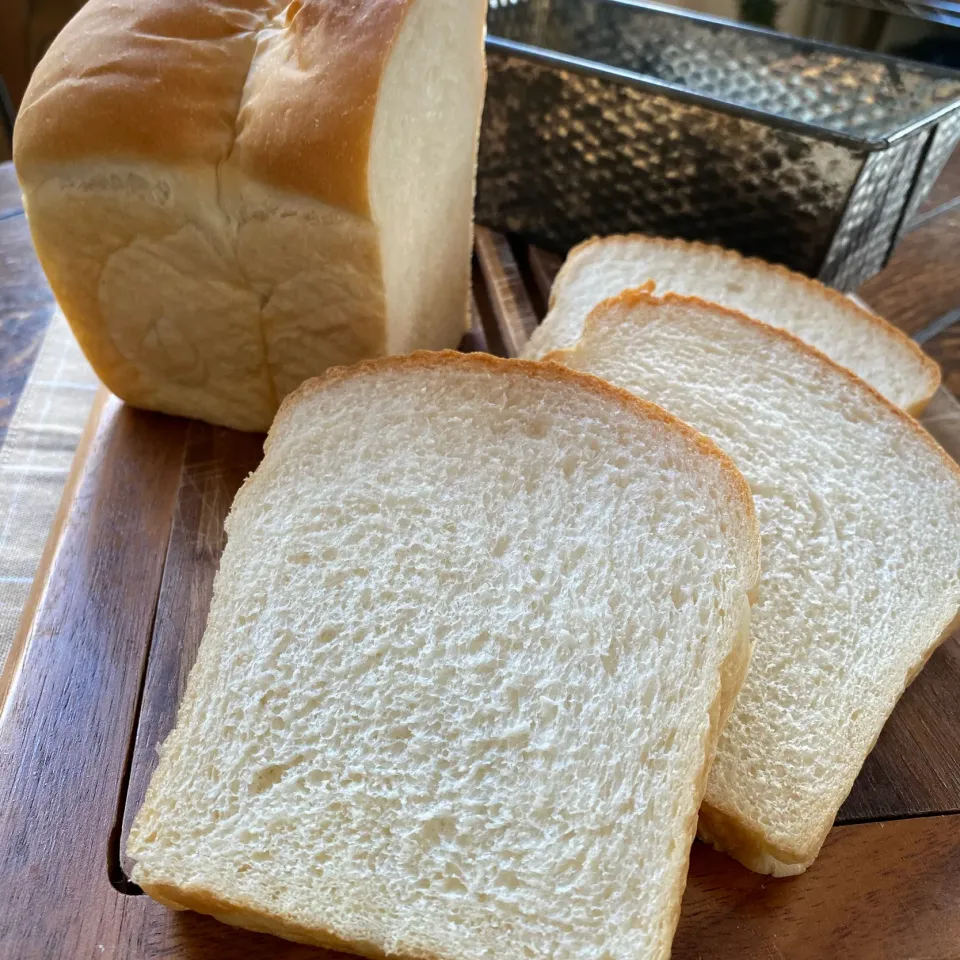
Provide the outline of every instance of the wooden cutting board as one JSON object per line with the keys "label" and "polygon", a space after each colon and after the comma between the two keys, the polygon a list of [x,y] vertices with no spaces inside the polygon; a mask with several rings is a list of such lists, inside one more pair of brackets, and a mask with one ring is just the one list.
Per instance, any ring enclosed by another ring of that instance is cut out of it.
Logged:
{"label": "wooden cutting board", "polygon": [[[260,461],[262,438],[126,408],[104,393],[95,406],[16,648],[0,686],[0,959],[51,960],[58,958],[172,958],[176,960],[305,960],[329,953],[226,927],[207,917],[165,910],[132,885],[123,852],[125,836],[155,762],[156,746],[168,732],[204,627],[213,577],[223,545],[223,520],[240,482]],[[673,957],[679,960],[805,960],[840,957],[851,960],[960,960],[960,642],[954,637],[943,645],[899,704],[859,778],[815,866],[801,877],[781,881],[753,874],[696,843]],[[512,247],[503,237],[480,230],[475,263],[475,323],[462,348],[516,355],[539,319],[557,263],[538,251]],[[924,421],[953,455],[960,458],[960,403],[941,390]]]}

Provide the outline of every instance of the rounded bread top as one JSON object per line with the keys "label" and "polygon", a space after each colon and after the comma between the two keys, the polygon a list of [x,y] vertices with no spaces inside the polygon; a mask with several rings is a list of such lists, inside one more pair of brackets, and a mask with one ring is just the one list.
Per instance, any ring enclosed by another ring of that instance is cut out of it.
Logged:
{"label": "rounded bread top", "polygon": [[83,161],[144,161],[174,165],[232,165],[269,186],[304,194],[364,217],[369,216],[367,165],[380,83],[393,45],[414,0],[360,0],[349,5],[331,0],[232,0],[90,0],[55,39],[31,79],[18,117],[13,155],[21,184],[26,188],[48,176],[49,167]]}

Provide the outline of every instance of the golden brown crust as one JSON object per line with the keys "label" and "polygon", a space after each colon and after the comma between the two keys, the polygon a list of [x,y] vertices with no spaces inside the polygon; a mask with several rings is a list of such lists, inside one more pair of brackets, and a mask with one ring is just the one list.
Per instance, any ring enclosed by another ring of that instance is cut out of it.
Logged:
{"label": "golden brown crust", "polygon": [[[636,288],[630,288],[598,304],[590,313],[584,326],[584,334],[599,323],[599,317],[607,310],[618,307],[657,306],[668,304],[705,309],[751,327],[767,338],[790,344],[792,349],[805,355],[841,376],[850,387],[863,393],[866,400],[880,405],[932,449],[960,482],[960,466],[914,417],[887,399],[874,388],[851,371],[837,363],[814,347],[789,332],[754,319],[741,312],[700,298],[671,293],[660,296],[651,293],[649,283]],[[543,358],[544,362],[564,363],[564,356],[577,350],[575,346],[552,351]]]}
{"label": "golden brown crust", "polygon": [[366,0],[348,5],[330,0],[300,0],[287,6],[286,23],[288,34],[282,43],[267,51],[262,71],[254,62],[245,103],[238,116],[236,144],[231,162],[262,182],[310,196],[365,217],[370,215],[367,168],[379,87],[393,45],[413,0]]}
{"label": "golden brown crust", "polygon": [[287,4],[272,0],[91,0],[56,39],[32,77],[18,118],[14,149],[17,170],[24,186],[45,177],[44,167],[86,160],[142,161],[189,166],[231,164],[267,185],[303,194],[365,217],[369,215],[367,167],[379,86],[395,39],[413,0],[363,0],[347,5],[330,0],[303,0]]}
{"label": "golden brown crust", "polygon": [[269,19],[269,0],[227,3],[198,0],[90,0],[59,34],[35,70],[23,100],[14,136],[14,159],[22,184],[44,176],[43,166],[105,157],[166,163],[213,164],[225,161],[233,142],[233,128],[257,33]]}
{"label": "golden brown crust", "polygon": [[[99,304],[84,290],[78,289],[68,278],[61,275],[61,259],[53,245],[47,239],[47,232],[36,228],[31,220],[31,237],[36,254],[49,284],[78,344],[99,378],[109,390],[123,401],[146,408],[145,397],[140,374],[120,352],[103,327],[100,317]],[[31,198],[27,194],[23,200],[29,221],[31,217]]]}
{"label": "golden brown crust", "polygon": [[561,289],[565,279],[565,272],[579,254],[595,246],[640,242],[663,249],[698,250],[722,257],[733,266],[743,265],[772,273],[804,287],[807,291],[837,305],[866,321],[882,336],[896,343],[899,348],[911,354],[923,367],[925,382],[923,395],[906,409],[910,415],[919,416],[927,406],[942,381],[940,367],[910,338],[901,330],[882,317],[866,309],[843,294],[818,281],[778,264],[773,264],[756,257],[747,257],[734,250],[706,243],[675,238],[652,237],[642,234],[620,234],[603,237],[595,236],[572,248],[554,283],[551,293],[549,307],[553,310],[557,291]]}

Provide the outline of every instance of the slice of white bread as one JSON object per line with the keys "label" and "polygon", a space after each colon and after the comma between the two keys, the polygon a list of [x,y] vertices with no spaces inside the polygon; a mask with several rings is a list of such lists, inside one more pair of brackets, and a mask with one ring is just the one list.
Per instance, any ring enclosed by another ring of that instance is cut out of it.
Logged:
{"label": "slice of white bread", "polygon": [[948,631],[960,607],[960,469],[915,421],[883,399],[865,383],[789,334],[704,301],[672,295],[659,299],[639,289],[605,302],[590,315],[578,345],[550,356],[657,402],[716,441],[733,458],[750,483],[760,521],[763,553],[759,598],[752,615],[754,653],[748,675],[721,738],[701,814],[700,835],[753,869],[782,876],[801,872],[814,860],[841,804],[901,693]]}
{"label": "slice of white bread", "polygon": [[251,430],[267,430],[284,395],[332,365],[416,349],[456,347],[467,327],[475,161],[485,78],[483,56],[485,0],[246,0],[242,4],[201,0],[90,0],[57,37],[31,79],[17,121],[13,152],[35,246],[54,292],[94,369],[112,391],[132,404]]}
{"label": "slice of white bread", "polygon": [[128,841],[138,884],[163,903],[213,914],[226,922],[364,954],[457,960],[513,955],[544,960],[669,957],[701,795],[721,716],[739,687],[749,654],[749,599],[759,569],[759,535],[746,482],[714,445],[652,404],[560,366],[446,353],[372,362],[308,383],[285,403],[268,437],[265,461],[237,495],[205,635],[180,712]]}
{"label": "slice of white bread", "polygon": [[637,235],[591,239],[571,251],[553,286],[548,317],[531,338],[524,356],[540,359],[552,350],[574,345],[590,311],[602,301],[652,279],[658,293],[672,292],[712,301],[789,332],[857,374],[898,407],[918,416],[935,392],[941,379],[938,365],[899,329],[823,284],[786,269],[720,247]]}

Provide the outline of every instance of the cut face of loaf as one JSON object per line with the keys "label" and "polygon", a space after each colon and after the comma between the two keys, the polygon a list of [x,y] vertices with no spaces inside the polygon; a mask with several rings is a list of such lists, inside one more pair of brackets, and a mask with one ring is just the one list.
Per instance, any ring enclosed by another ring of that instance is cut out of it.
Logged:
{"label": "cut face of loaf", "polygon": [[484,0],[305,0],[232,3],[203,0],[90,0],[54,42],[32,79],[18,118],[14,154],[36,249],[57,298],[96,372],[115,393],[133,404],[249,430],[267,430],[284,395],[329,366],[419,348],[455,347],[467,323],[476,141],[484,89]]}
{"label": "cut face of loaf", "polygon": [[658,408],[562,367],[447,353],[369,363],[310,382],[285,403],[268,437],[265,460],[235,499],[206,632],[180,712],[129,838],[137,883],[164,903],[210,913],[229,923],[373,956],[475,958],[513,955],[547,960],[668,957],[707,768],[722,715],[740,685],[748,656],[748,594],[758,574],[759,537],[746,484],[718,449]]}
{"label": "cut face of loaf", "polygon": [[786,330],[860,376],[894,404],[916,415],[922,411],[940,384],[939,368],[913,341],[886,321],[858,306],[847,297],[795,272],[715,246],[636,235],[590,240],[571,251],[553,286],[549,315],[531,339],[524,356],[539,359],[553,350],[574,346],[590,311],[604,300],[652,280],[659,294],[670,292],[697,297],[734,309],[762,322]]}
{"label": "cut face of loaf", "polygon": [[671,295],[661,299],[633,290],[601,305],[590,315],[578,346],[550,356],[658,403],[716,441],[733,458],[751,485],[760,522],[764,556],[758,599],[751,618],[754,652],[747,678],[720,741],[701,816],[701,835],[755,871],[785,875],[801,872],[813,859],[896,701],[949,628],[960,606],[960,470],[919,426],[858,379],[787,334],[711,304]]}

